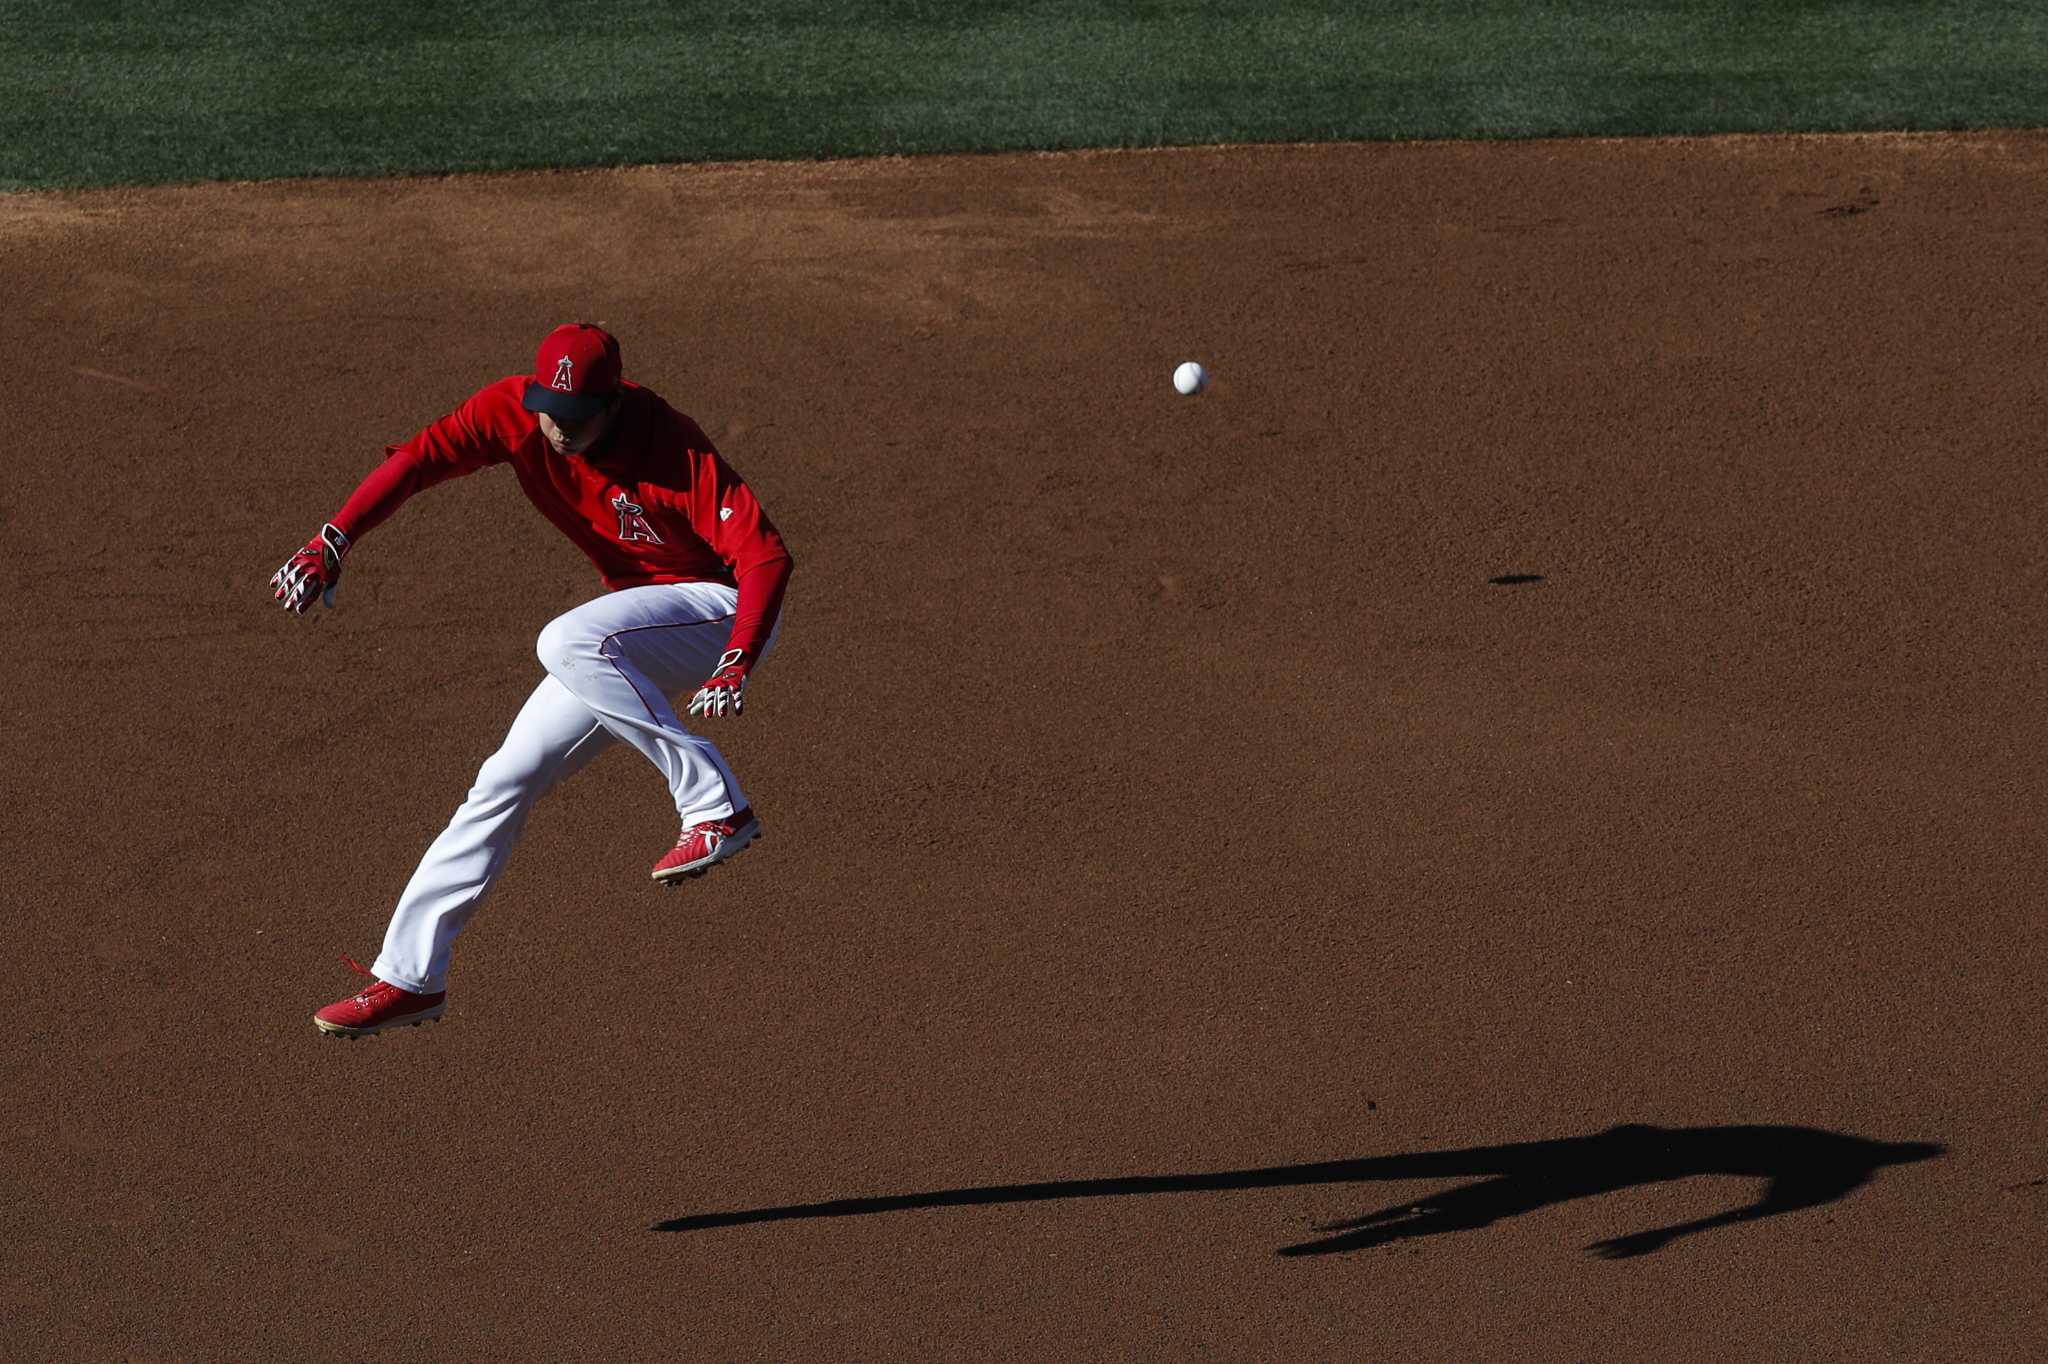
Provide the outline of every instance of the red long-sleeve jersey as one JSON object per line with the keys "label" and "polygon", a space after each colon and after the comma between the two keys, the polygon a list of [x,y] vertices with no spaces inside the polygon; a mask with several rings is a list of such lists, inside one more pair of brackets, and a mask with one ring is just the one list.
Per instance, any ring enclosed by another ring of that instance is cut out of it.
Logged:
{"label": "red long-sleeve jersey", "polygon": [[408,497],[436,484],[496,464],[510,464],[527,498],[591,559],[608,589],[677,582],[710,581],[737,587],[739,597],[729,644],[755,658],[775,626],[794,560],[748,486],[733,472],[698,425],[651,391],[628,381],[614,423],[597,445],[582,455],[555,454],[521,401],[528,378],[517,374],[493,383],[401,445],[387,447],[387,458],[357,488],[331,522],[353,542],[390,516]]}

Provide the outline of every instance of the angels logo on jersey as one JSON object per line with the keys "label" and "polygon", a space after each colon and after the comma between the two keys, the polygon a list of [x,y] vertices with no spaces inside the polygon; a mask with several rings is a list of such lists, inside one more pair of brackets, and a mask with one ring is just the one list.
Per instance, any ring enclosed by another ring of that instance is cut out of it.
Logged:
{"label": "angels logo on jersey", "polygon": [[658,545],[665,543],[643,516],[643,507],[631,501],[622,490],[610,503],[618,514],[620,523],[619,538],[627,542],[642,540]]}
{"label": "angels logo on jersey", "polygon": [[573,391],[572,372],[572,360],[566,356],[559,358],[556,371],[550,384],[552,388],[562,391]]}

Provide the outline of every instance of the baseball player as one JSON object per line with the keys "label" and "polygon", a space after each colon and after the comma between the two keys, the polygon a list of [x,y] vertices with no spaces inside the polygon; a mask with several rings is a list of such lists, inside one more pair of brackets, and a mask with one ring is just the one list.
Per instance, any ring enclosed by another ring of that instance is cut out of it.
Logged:
{"label": "baseball player", "polygon": [[492,465],[508,464],[529,500],[594,562],[608,592],[550,621],[537,638],[544,675],[449,824],[427,851],[399,900],[372,968],[344,959],[371,984],[313,1015],[321,1032],[353,1038],[440,1018],[446,1008],[446,975],[453,941],[500,874],[536,799],[616,739],[633,745],[661,772],[674,801],[682,832],[651,873],[663,885],[696,876],[743,850],[762,830],[735,777],[714,744],[684,728],[668,697],[694,686],[690,716],[739,716],[750,673],[773,647],[793,561],[766,513],[696,423],[649,390],[623,379],[617,340],[595,324],[557,327],[540,345],[533,373],[497,380],[387,454],[328,523],[272,576],[273,597],[296,615],[331,596],[351,547],[416,492]]}

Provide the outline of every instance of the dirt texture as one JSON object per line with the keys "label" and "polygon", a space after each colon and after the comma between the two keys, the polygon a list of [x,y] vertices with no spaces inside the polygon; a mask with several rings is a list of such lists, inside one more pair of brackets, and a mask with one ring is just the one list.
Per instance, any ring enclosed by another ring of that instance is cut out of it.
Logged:
{"label": "dirt texture", "polygon": [[[0,197],[8,477],[0,481],[8,948],[5,1351],[17,1359],[1996,1359],[2048,1352],[2044,980],[2048,348],[2048,137],[1995,135],[1227,149],[196,188]],[[632,375],[698,418],[760,494],[798,558],[781,647],[718,735],[766,823],[764,843],[678,892],[646,879],[675,833],[660,777],[622,746],[542,802],[508,875],[458,946],[446,1021],[351,1045],[316,1035],[308,1015],[352,985],[336,954],[373,955],[395,895],[540,675],[533,637],[597,581],[501,470],[432,490],[357,545],[333,613],[285,617],[264,582],[382,455],[573,319],[607,322]],[[1198,399],[1168,381],[1191,357],[1216,378]]]}

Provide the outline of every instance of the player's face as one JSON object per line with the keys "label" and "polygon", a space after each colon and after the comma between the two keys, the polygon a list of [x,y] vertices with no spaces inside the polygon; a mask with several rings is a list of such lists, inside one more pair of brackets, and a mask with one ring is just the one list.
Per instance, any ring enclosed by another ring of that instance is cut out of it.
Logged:
{"label": "player's face", "polygon": [[537,414],[540,428],[551,448],[558,454],[571,455],[584,453],[601,438],[609,424],[614,408],[609,405],[595,416],[582,423],[564,423],[545,413]]}

